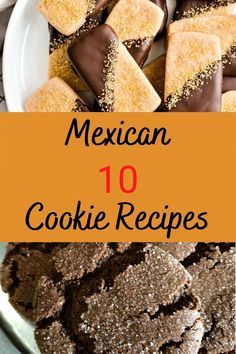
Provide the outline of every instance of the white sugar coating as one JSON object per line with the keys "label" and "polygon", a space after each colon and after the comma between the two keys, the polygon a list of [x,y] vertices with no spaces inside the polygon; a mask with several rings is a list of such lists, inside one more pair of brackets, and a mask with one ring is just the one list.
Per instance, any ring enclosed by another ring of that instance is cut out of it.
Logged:
{"label": "white sugar coating", "polygon": [[[166,252],[150,244],[144,250],[146,259],[139,264],[129,267],[115,278],[112,288],[102,290],[100,294],[96,294],[86,299],[88,310],[82,314],[82,323],[78,324],[81,331],[85,333],[89,334],[90,338],[95,340],[95,353],[101,353],[105,352],[114,353],[153,353],[159,349],[162,345],[170,341],[179,342],[183,342],[183,335],[185,335],[184,345],[188,347],[192,344],[195,349],[191,353],[197,353],[199,349],[203,331],[202,325],[200,322],[200,314],[197,307],[189,300],[189,305],[185,304],[182,308],[177,308],[169,313],[157,313],[161,306],[165,306],[177,300],[183,293],[187,292],[186,287],[190,286],[191,278],[184,268],[176,259]],[[193,302],[198,303],[197,299],[193,298]]]}
{"label": "white sugar coating", "polygon": [[203,324],[201,319],[198,319],[189,330],[185,332],[182,336],[182,342],[178,348],[174,347],[166,349],[165,354],[190,354],[188,353],[194,354],[198,354],[199,352],[199,348],[201,347],[201,343],[204,331],[204,329]]}
{"label": "white sugar coating", "polygon": [[196,80],[196,75],[203,72],[203,77],[214,72],[217,68],[217,64],[221,59],[221,48],[219,39],[217,36],[198,32],[177,32],[169,35],[166,59],[165,86],[165,100],[170,96],[176,96],[176,102],[183,93],[183,88],[189,80],[189,88],[196,89],[201,86],[202,80]]}
{"label": "white sugar coating", "polygon": [[159,242],[161,243],[152,243],[153,246],[155,246],[159,247],[164,250],[168,252],[174,257],[180,261],[182,261],[188,256],[195,251],[195,250],[197,243],[186,242],[182,242],[174,243],[176,242],[165,243]]}
{"label": "white sugar coating", "polygon": [[149,0],[119,0],[111,12],[106,22],[108,24],[114,29],[119,39],[123,42],[129,40],[138,40],[148,38],[153,38],[157,33],[163,21],[164,13],[159,6],[153,3]]}
{"label": "white sugar coating", "polygon": [[85,21],[88,14],[94,8],[96,3],[95,0],[39,0],[38,5],[38,9],[51,25],[55,27],[57,30],[65,35],[69,35],[75,32],[78,28],[82,26]]}
{"label": "white sugar coating", "polygon": [[154,89],[135,61],[121,42],[119,44],[117,61],[114,70],[115,70],[114,75],[115,79],[114,88],[114,112],[152,112],[156,110],[160,104],[161,100],[158,94]]}
{"label": "white sugar coating", "polygon": [[25,104],[25,108],[26,112],[71,112],[75,109],[76,105],[76,100],[80,99],[79,97],[64,81],[57,77],[54,77],[32,94],[28,99]]}
{"label": "white sugar coating", "polygon": [[169,25],[168,32],[169,34],[179,32],[198,32],[215,35],[219,37],[221,45],[222,55],[226,54],[230,49],[230,48],[236,44],[236,16],[228,16],[206,17],[208,16],[203,17],[197,17],[185,19],[173,22]]}
{"label": "white sugar coating", "polygon": [[114,100],[114,95],[115,73],[115,68],[117,64],[118,49],[119,45],[117,41],[113,40],[110,44],[107,50],[107,54],[104,59],[103,65],[104,83],[104,88],[102,89],[102,93],[98,96],[98,100],[99,106],[100,106],[102,111],[106,111],[108,112],[113,110]]}
{"label": "white sugar coating", "polygon": [[54,256],[55,267],[58,272],[62,274],[65,280],[79,279],[85,274],[91,272],[104,260],[106,260],[109,255],[109,249],[107,243],[69,243],[68,246],[58,251]]}
{"label": "white sugar coating", "polygon": [[236,91],[228,91],[222,95],[222,107],[221,111],[224,112],[236,112]]}
{"label": "white sugar coating", "polygon": [[67,334],[62,325],[59,321],[55,321],[51,324],[49,324],[44,328],[40,329],[36,329],[35,333],[35,337],[39,346],[40,351],[45,354],[74,354],[76,350],[75,345],[68,334]]}
{"label": "white sugar coating", "polygon": [[54,316],[59,313],[62,309],[65,299],[64,293],[61,288],[61,284],[54,284],[53,280],[46,276],[41,276],[38,281],[35,292],[33,305],[34,309],[35,317],[36,321],[39,321]]}

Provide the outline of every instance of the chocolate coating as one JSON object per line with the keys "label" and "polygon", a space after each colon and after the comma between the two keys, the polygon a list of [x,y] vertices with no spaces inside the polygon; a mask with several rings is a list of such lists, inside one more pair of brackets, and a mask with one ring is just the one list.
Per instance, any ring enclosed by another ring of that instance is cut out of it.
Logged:
{"label": "chocolate coating", "polygon": [[70,36],[63,35],[62,33],[61,33],[54,27],[50,24],[48,24],[50,40],[49,43],[49,53],[51,54],[53,50],[54,50],[53,45],[54,42],[58,42],[60,40],[61,42],[65,42]]}
{"label": "chocolate coating", "polygon": [[96,0],[96,5],[94,11],[92,12],[92,16],[98,13],[104,9],[111,1],[112,0]]}
{"label": "chocolate coating", "polygon": [[224,76],[231,76],[236,77],[236,58],[233,58],[229,56],[227,59],[228,59],[228,63],[225,65],[224,70]]}
{"label": "chocolate coating", "polygon": [[89,112],[88,106],[82,101],[79,99],[77,99],[75,103],[75,109],[74,107],[73,112]]}
{"label": "chocolate coating", "polygon": [[[173,20],[179,20],[185,17],[185,13],[192,10],[196,11],[199,9],[205,8],[210,6],[214,7],[225,6],[231,3],[235,3],[235,0],[220,0],[222,1],[216,0],[177,0],[177,5],[173,16]],[[191,16],[190,12],[187,17]]]}
{"label": "chocolate coating", "polygon": [[104,75],[103,71],[104,67],[104,62],[105,58],[108,53],[109,47],[112,41],[119,41],[115,33],[112,28],[108,24],[104,24],[84,34],[79,37],[69,46],[68,51],[68,56],[73,66],[76,71],[82,78],[87,84],[97,97],[101,94],[104,87]]}
{"label": "chocolate coating", "polygon": [[222,91],[223,93],[234,90],[235,92],[236,88],[236,77],[224,76],[223,79],[223,87]]}
{"label": "chocolate coating", "polygon": [[199,90],[191,90],[189,96],[179,101],[173,109],[170,110],[173,112],[221,112],[221,105],[222,83],[222,67],[220,64],[217,70],[214,74],[213,72],[211,79],[205,81]]}
{"label": "chocolate coating", "polygon": [[151,47],[152,43],[148,44],[142,44],[139,46],[137,46],[135,42],[131,46],[127,47],[126,47],[129,52],[134,59],[141,68],[142,68],[148,57]]}
{"label": "chocolate coating", "polygon": [[168,17],[168,10],[166,2],[166,0],[150,0],[157,5],[163,10],[164,14],[164,18],[161,26],[155,38],[155,40],[157,40],[164,35],[166,28]]}

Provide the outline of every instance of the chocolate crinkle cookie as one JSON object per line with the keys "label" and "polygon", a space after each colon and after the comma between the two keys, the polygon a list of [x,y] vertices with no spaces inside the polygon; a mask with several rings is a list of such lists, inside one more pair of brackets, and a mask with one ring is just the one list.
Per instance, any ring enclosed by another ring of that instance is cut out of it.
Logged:
{"label": "chocolate crinkle cookie", "polygon": [[234,261],[235,249],[233,244],[222,243],[58,243],[11,243],[8,247],[7,253],[1,269],[1,282],[3,290],[9,293],[9,298],[13,306],[22,314],[36,323],[35,337],[41,353],[60,354],[117,354],[121,353],[134,354],[202,354],[207,353],[220,354],[233,352],[235,343],[234,310],[235,290],[234,286],[235,266]]}
{"label": "chocolate crinkle cookie", "polygon": [[185,262],[186,267],[192,276],[192,290],[201,300],[205,333],[202,342],[201,349],[201,353],[227,353],[234,350],[235,344],[235,249],[234,244],[218,243],[220,244],[199,244],[194,253]]}

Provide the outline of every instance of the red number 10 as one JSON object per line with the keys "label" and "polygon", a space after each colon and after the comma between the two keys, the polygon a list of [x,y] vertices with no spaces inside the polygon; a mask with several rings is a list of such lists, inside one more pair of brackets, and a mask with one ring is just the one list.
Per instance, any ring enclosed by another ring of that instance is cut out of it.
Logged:
{"label": "red number 10", "polygon": [[[128,165],[121,168],[119,176],[119,182],[120,188],[123,193],[132,193],[136,190],[137,186],[137,174],[136,169],[132,166],[131,166]],[[111,191],[111,169],[110,165],[99,170],[100,173],[105,172],[106,174],[106,193],[110,193]],[[126,174],[129,170],[132,174],[132,182],[130,187],[125,186],[125,178]]]}

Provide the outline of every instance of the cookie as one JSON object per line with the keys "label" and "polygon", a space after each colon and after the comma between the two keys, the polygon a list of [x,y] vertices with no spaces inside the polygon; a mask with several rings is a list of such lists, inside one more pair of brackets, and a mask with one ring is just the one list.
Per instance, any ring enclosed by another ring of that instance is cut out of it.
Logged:
{"label": "cookie", "polygon": [[82,278],[86,274],[93,271],[97,268],[99,264],[105,260],[111,255],[111,251],[106,243],[71,243],[66,247],[59,251],[57,253],[54,257],[55,267],[58,272],[62,274],[64,280],[73,280]]}
{"label": "cookie", "polygon": [[235,259],[235,249],[234,245],[221,243],[217,245],[211,244],[199,244],[194,255],[194,252],[185,264],[193,279],[191,286],[194,293],[199,297],[202,306],[205,332],[202,342],[200,353],[212,353],[217,354],[229,352],[234,349],[235,345]]}
{"label": "cookie", "polygon": [[101,14],[96,15],[96,16],[89,18],[81,28],[70,36],[66,36],[59,32],[54,27],[49,24],[50,41],[49,44],[49,59],[48,78],[59,77],[69,85],[73,90],[79,94],[80,91],[84,91],[89,90],[85,84],[77,74],[72,67],[69,62],[67,55],[68,46],[73,42],[73,40],[83,33],[85,33],[91,29],[99,25],[101,21]]}
{"label": "cookie", "polygon": [[38,5],[38,9],[41,13],[52,26],[56,28],[59,32],[65,35],[70,35],[77,31],[86,21],[90,17],[95,15],[101,11],[109,2],[109,0],[46,0],[39,0]]}
{"label": "cookie", "polygon": [[156,6],[151,0],[119,0],[111,12],[106,21],[106,23],[112,27],[119,39],[126,47],[140,67],[142,67],[147,59],[152,43],[162,24],[164,17],[164,13],[159,6]]}
{"label": "cookie", "polygon": [[215,35],[219,37],[221,43],[222,57],[222,61],[224,65],[224,76],[236,76],[236,16],[216,16],[214,17],[195,17],[174,22],[170,24],[169,29],[169,33],[184,32],[200,32]]}
{"label": "cookie", "polygon": [[[161,38],[164,34],[166,30],[166,26],[168,18],[168,10],[166,0],[149,0],[151,1],[158,6],[159,6],[164,13],[164,17],[160,28],[154,40],[157,40]],[[117,4],[119,0],[112,0],[108,5],[106,9],[107,14],[106,17],[108,17],[111,12],[116,4]]]}
{"label": "cookie", "polygon": [[78,74],[82,77],[94,94],[102,111],[127,112],[153,112],[160,104],[160,98],[132,57],[128,52],[124,46],[118,39],[112,28],[108,25],[104,24],[92,30],[76,39],[69,47],[68,51],[68,55],[71,62]]}
{"label": "cookie", "polygon": [[222,78],[221,48],[219,38],[213,35],[196,32],[181,32],[175,33],[169,34],[167,53],[166,58],[165,87],[165,103],[167,110],[179,112],[219,112],[221,108]]}
{"label": "cookie", "polygon": [[228,91],[222,95],[222,112],[236,112],[236,91]]}
{"label": "cookie", "polygon": [[159,242],[161,243],[155,243],[155,245],[168,252],[174,257],[180,261],[182,261],[192,253],[194,252],[196,247],[197,243],[184,242],[172,243],[163,243]]}
{"label": "cookie", "polygon": [[25,104],[25,108],[26,112],[89,112],[88,108],[81,98],[62,80],[58,77],[54,77],[45,84],[31,95],[28,99]]}
{"label": "cookie", "polygon": [[77,354],[76,346],[73,342],[70,337],[66,332],[61,323],[56,321],[48,325],[44,328],[36,329],[35,333],[35,337],[41,353],[50,354],[54,353],[67,354]]}
{"label": "cookie", "polygon": [[235,0],[177,0],[177,5],[174,13],[173,20],[179,20],[183,18],[188,18],[196,16],[211,16],[232,15],[236,15],[236,5]]}
{"label": "cookie", "polygon": [[[81,322],[76,329],[78,337],[82,334],[88,335],[91,340],[91,350],[95,353],[139,353],[143,352],[148,353],[161,352],[167,345],[169,349],[174,349],[185,333],[192,328],[200,318],[197,299],[184,290],[190,280],[189,275],[175,259],[160,249],[151,247],[145,250],[145,260],[138,265],[130,266],[123,272],[115,277],[112,287],[108,290],[106,289],[85,299],[87,309],[81,316]],[[195,350],[197,354],[201,338],[201,333],[199,343]]]}
{"label": "cookie", "polygon": [[54,317],[62,311],[63,306],[65,302],[65,293],[64,278],[61,282],[58,277],[56,273],[53,273],[54,277],[50,277],[44,275],[38,278],[34,293],[33,300],[34,317],[34,321],[36,322],[50,318]]}
{"label": "cookie", "polygon": [[143,71],[145,75],[148,79],[151,84],[159,95],[161,99],[161,104],[158,108],[157,111],[163,111],[164,107],[164,95],[165,75],[166,55],[162,55],[148,64],[143,68]]}
{"label": "cookie", "polygon": [[107,243],[10,243],[1,271],[1,281],[4,290],[9,292],[10,301],[18,310],[36,323],[35,337],[42,354],[55,353],[70,354],[85,353],[134,354],[138,353],[183,354],[211,354],[234,353],[234,303],[235,249],[234,244],[220,243]]}
{"label": "cookie", "polygon": [[224,93],[230,91],[236,91],[236,77],[224,76],[223,79],[223,87],[222,92]]}
{"label": "cookie", "polygon": [[38,280],[43,276],[47,276],[51,278],[55,276],[55,270],[51,254],[51,252],[47,252],[41,251],[36,248],[28,248],[27,245],[21,244],[13,246],[8,252],[1,268],[1,284],[4,291],[9,293],[9,300],[14,307],[22,314],[28,318],[34,321],[35,317],[33,305],[35,292]]}

